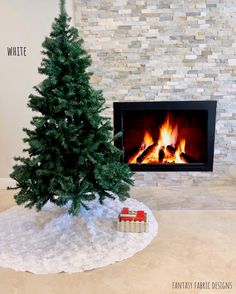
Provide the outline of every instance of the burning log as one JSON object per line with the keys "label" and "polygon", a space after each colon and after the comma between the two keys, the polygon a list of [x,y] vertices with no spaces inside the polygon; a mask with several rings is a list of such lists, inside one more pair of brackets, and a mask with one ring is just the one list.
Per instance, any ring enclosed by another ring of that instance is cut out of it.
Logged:
{"label": "burning log", "polygon": [[168,152],[172,155],[174,155],[176,151],[176,148],[170,145],[166,145],[168,146],[166,148]]}
{"label": "burning log", "polygon": [[140,163],[142,163],[148,156],[152,154],[152,152],[154,152],[158,145],[159,144],[155,143],[151,145],[144,150],[141,155],[137,158],[137,162]]}
{"label": "burning log", "polygon": [[125,162],[133,161],[138,155],[140,150],[141,150],[141,149],[140,145],[137,146],[129,150],[125,153],[125,159],[124,157]]}
{"label": "burning log", "polygon": [[165,158],[165,153],[163,148],[159,150],[159,156],[158,156],[160,164],[162,161],[163,163],[164,156]]}
{"label": "burning log", "polygon": [[180,158],[186,162],[187,163],[198,163],[198,159],[197,161],[194,157],[188,155],[183,152],[180,154]]}

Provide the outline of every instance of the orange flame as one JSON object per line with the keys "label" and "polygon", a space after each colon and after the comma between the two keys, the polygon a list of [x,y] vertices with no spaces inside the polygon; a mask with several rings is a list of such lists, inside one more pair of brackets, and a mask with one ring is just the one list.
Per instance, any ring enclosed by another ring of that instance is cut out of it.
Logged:
{"label": "orange flame", "polygon": [[182,159],[181,159],[180,155],[182,152],[185,153],[185,139],[181,139],[175,154],[176,160],[175,162],[178,163],[184,163],[186,162]]}
{"label": "orange flame", "polygon": [[170,123],[170,116],[168,115],[166,120],[163,124],[160,129],[160,138],[158,142],[159,144],[160,145],[165,147],[169,145],[175,145],[177,140],[178,133],[178,129],[176,125],[174,128],[173,128]]}
{"label": "orange flame", "polygon": [[145,149],[146,148],[151,145],[154,144],[154,141],[151,135],[148,131],[145,131],[144,137],[143,140],[143,144],[145,145]]}

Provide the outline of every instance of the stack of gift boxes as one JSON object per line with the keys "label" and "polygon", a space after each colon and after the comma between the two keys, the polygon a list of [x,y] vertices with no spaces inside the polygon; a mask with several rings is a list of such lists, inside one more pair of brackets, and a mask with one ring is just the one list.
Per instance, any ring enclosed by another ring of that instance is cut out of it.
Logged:
{"label": "stack of gift boxes", "polygon": [[128,207],[127,209],[126,207],[122,209],[120,214],[119,215],[117,223],[117,230],[121,232],[129,232],[138,233],[147,232],[148,230],[148,226],[147,213],[146,213],[142,210],[134,211],[130,211]]}

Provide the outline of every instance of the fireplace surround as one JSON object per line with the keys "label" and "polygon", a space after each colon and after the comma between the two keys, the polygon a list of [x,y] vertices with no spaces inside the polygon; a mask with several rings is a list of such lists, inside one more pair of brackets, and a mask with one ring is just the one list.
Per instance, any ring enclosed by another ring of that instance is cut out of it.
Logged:
{"label": "fireplace surround", "polygon": [[115,141],[115,145],[123,151],[122,160],[127,163],[133,171],[213,171],[214,146],[216,107],[216,101],[176,101],[166,102],[114,102],[114,126],[115,134],[122,132],[122,135]]}

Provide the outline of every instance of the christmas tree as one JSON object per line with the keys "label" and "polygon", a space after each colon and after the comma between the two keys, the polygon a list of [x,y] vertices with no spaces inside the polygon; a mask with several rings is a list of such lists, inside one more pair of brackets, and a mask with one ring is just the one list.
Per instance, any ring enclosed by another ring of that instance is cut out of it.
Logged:
{"label": "christmas tree", "polygon": [[26,152],[27,156],[14,158],[17,162],[10,176],[16,181],[16,188],[20,190],[15,196],[16,204],[23,204],[29,208],[35,207],[38,211],[49,201],[59,206],[63,206],[70,201],[69,212],[73,215],[78,215],[81,207],[88,208],[85,202],[94,200],[98,196],[101,204],[106,197],[113,198],[115,193],[121,201],[129,197],[129,187],[133,184],[132,175],[127,165],[121,162],[121,151],[116,148],[113,143],[115,139],[112,134],[113,129],[109,119],[101,115],[105,102],[102,92],[93,88],[90,84],[91,73],[86,70],[91,64],[91,58],[83,48],[83,41],[80,37],[77,29],[69,25],[70,19],[65,10],[65,0],[60,0],[60,13],[52,25],[52,31],[42,44],[44,57],[38,70],[40,74],[47,76],[38,86],[34,87],[36,93],[29,96],[28,107],[40,114],[32,119],[32,129],[24,129],[27,135],[24,140],[27,144]]}

